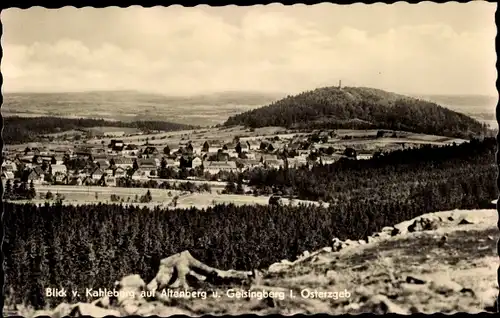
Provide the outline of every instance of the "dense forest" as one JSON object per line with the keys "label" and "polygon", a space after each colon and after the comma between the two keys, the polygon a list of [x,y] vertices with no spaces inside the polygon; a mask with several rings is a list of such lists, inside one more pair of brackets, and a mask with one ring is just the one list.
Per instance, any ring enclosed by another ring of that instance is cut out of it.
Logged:
{"label": "dense forest", "polygon": [[[497,195],[494,159],[496,147],[495,138],[457,146],[437,149],[433,148],[388,154],[369,161],[345,161],[335,165],[319,166],[311,171],[297,170],[281,177],[275,169],[264,176],[262,169],[250,181],[257,187],[265,182],[275,187],[286,185],[303,196],[315,196],[333,202],[327,207],[282,205],[254,206],[217,205],[207,209],[177,209],[168,211],[113,204],[104,204],[77,206],[18,204],[6,203],[4,213],[5,231],[4,248],[7,297],[16,302],[26,302],[42,307],[48,302],[59,302],[65,299],[45,299],[42,292],[45,287],[64,287],[73,290],[84,287],[110,287],[114,281],[127,274],[138,272],[147,282],[156,274],[160,259],[187,249],[197,258],[213,267],[241,269],[263,268],[284,258],[292,260],[301,252],[328,246],[333,237],[344,239],[363,239],[382,228],[428,212],[456,209],[486,208]],[[67,301],[88,300],[84,298],[75,299],[69,293]]]}
{"label": "dense forest", "polygon": [[350,87],[341,88],[333,87],[326,87],[284,98],[267,106],[230,117],[225,123],[224,126],[243,125],[253,128],[271,126],[281,126],[289,128],[340,129],[380,129],[401,130],[419,133],[439,135],[461,138],[469,138],[487,133],[487,127],[478,121],[460,113],[455,112],[431,102],[374,89]]}
{"label": "dense forest", "polygon": [[10,117],[3,117],[4,123],[2,137],[5,144],[15,144],[39,141],[41,136],[45,134],[57,133],[72,130],[105,126],[112,127],[135,128],[144,131],[152,131],[156,130],[167,131],[173,131],[194,128],[191,126],[177,123],[158,121],[142,121],[126,122],[108,121],[101,119],[74,118],[52,117],[25,117],[14,116]]}
{"label": "dense forest", "polygon": [[441,146],[425,146],[421,148],[400,150],[387,153],[380,153],[370,160],[355,160],[343,159],[330,165],[316,164],[311,170],[307,167],[283,169],[267,169],[257,168],[243,173],[243,178],[249,180],[249,185],[255,188],[255,193],[262,195],[275,194],[309,200],[320,200],[332,203],[349,200],[356,200],[365,197],[378,197],[393,201],[421,195],[432,185],[439,185],[431,190],[444,194],[450,192],[453,187],[454,182],[463,182],[464,191],[477,191],[484,190],[484,200],[492,199],[495,195],[495,188],[496,168],[495,164],[496,140],[492,138],[486,138],[480,141],[474,139],[470,142],[459,145]]}

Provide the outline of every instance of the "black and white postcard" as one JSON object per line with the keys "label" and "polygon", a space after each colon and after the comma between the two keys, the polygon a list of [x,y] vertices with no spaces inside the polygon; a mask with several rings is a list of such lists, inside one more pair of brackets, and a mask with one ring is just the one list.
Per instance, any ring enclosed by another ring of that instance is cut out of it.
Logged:
{"label": "black and white postcard", "polygon": [[496,312],[498,289],[496,137],[498,126],[494,112],[498,102],[495,39],[497,32],[495,21],[496,3],[477,1],[466,3],[322,4],[230,6],[83,7],[8,9],[1,11],[3,56],[1,60],[3,137],[1,173],[4,210],[4,315],[71,317],[205,315],[275,314],[458,313]]}

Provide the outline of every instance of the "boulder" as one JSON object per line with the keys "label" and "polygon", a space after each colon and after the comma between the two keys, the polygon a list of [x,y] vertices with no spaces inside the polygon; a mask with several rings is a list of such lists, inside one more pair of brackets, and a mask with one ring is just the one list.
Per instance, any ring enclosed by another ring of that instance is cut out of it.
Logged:
{"label": "boulder", "polygon": [[151,303],[146,303],[139,307],[137,311],[136,310],[135,315],[140,316],[150,316],[154,313],[156,306],[154,303],[150,302]]}
{"label": "boulder", "polygon": [[463,225],[472,224],[474,223],[470,221],[466,218],[462,218],[458,223],[458,225]]}
{"label": "boulder", "polygon": [[189,275],[199,281],[206,281],[213,284],[225,284],[229,283],[248,284],[253,280],[253,272],[247,272],[232,270],[220,270],[209,266],[196,259],[186,250],[180,253],[175,254],[160,261],[160,267],[158,272],[154,279],[147,285],[147,290],[154,292],[167,287],[172,288],[176,288],[180,287],[186,289],[190,287],[187,279]]}
{"label": "boulder", "polygon": [[287,270],[291,267],[291,264],[287,263],[283,263],[282,262],[278,263],[275,263],[269,266],[268,271],[270,273],[279,273],[283,272]]}
{"label": "boulder", "polygon": [[440,294],[447,295],[460,292],[463,288],[461,285],[446,277],[438,277],[430,282],[429,285],[430,289]]}
{"label": "boulder", "polygon": [[383,227],[381,231],[381,232],[390,233],[388,234],[392,233],[393,229],[394,231],[394,227],[390,226],[386,226],[388,227]]}
{"label": "boulder", "polygon": [[62,318],[68,316],[71,312],[74,306],[75,305],[73,305],[66,303],[60,303],[53,311],[52,315],[50,316],[53,318]]}
{"label": "boulder", "polygon": [[329,282],[334,284],[339,281],[339,275],[336,271],[332,270],[328,270],[326,273],[326,277],[331,281]]}
{"label": "boulder", "polygon": [[426,284],[426,280],[423,278],[415,276],[411,276],[409,274],[406,278],[406,282],[410,284]]}
{"label": "boulder", "polygon": [[408,231],[411,232],[417,232],[422,231],[435,230],[439,228],[441,218],[440,217],[432,216],[424,216],[426,217],[421,217],[415,220],[412,224],[408,226]]}
{"label": "boulder", "polygon": [[361,306],[361,311],[370,313],[375,314],[387,314],[392,313],[396,314],[405,315],[409,314],[409,311],[394,303],[387,297],[383,295],[376,295],[369,298],[367,302]]}
{"label": "boulder", "polygon": [[153,315],[156,315],[160,317],[165,317],[169,316],[178,315],[192,316],[192,313],[188,311],[176,307],[166,306],[156,306],[153,312]]}
{"label": "boulder", "polygon": [[332,250],[333,252],[337,252],[341,250],[342,248],[342,243],[343,243],[340,239],[336,238],[335,238],[333,239],[332,240]]}
{"label": "boulder", "polygon": [[144,289],[146,285],[145,283],[139,275],[135,274],[133,275],[129,275],[121,279],[119,283],[119,288],[134,288],[138,290],[142,290]]}
{"label": "boulder", "polygon": [[80,317],[84,316],[95,317],[100,317],[113,316],[117,317],[120,316],[120,312],[116,310],[108,309],[101,308],[91,304],[85,303],[77,303],[73,308],[69,316],[74,317]]}
{"label": "boulder", "polygon": [[[52,314],[53,313],[49,310],[38,310],[33,313],[33,317],[42,317],[40,316],[46,317],[50,317]],[[6,317],[11,316],[17,316],[18,314],[19,313],[14,313],[10,314],[8,313],[4,313]]]}
{"label": "boulder", "polygon": [[136,314],[140,307],[136,304],[131,303],[123,306],[123,312],[127,315],[131,315]]}
{"label": "boulder", "polygon": [[391,232],[391,234],[390,232],[391,236],[395,236],[403,233],[401,231],[399,228],[394,227]]}
{"label": "boulder", "polygon": [[110,305],[110,298],[108,296],[104,296],[104,297],[98,299],[92,302],[93,305],[104,308],[108,308]]}

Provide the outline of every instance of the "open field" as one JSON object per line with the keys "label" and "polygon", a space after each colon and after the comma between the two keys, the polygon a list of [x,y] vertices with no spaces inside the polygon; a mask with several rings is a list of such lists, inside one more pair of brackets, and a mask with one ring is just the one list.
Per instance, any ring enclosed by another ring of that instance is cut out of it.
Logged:
{"label": "open field", "polygon": [[[258,128],[252,131],[241,126],[228,128],[211,128],[195,130],[186,130],[173,132],[125,137],[120,139],[127,143],[142,143],[147,141],[151,144],[159,147],[167,145],[171,146],[176,145],[180,142],[189,140],[196,144],[202,144],[207,140],[219,140],[225,142],[231,142],[237,135],[242,140],[254,140],[269,137],[277,137],[281,139],[285,138],[289,139],[296,135],[302,135],[305,133],[292,133],[284,128],[278,127],[272,127]],[[335,131],[340,138],[334,139],[333,142],[348,146],[349,145],[372,143],[380,143],[383,145],[395,143],[431,144],[440,145],[449,144],[454,142],[462,144],[465,140],[441,136],[418,134],[397,131],[398,138],[376,138],[378,130],[356,130],[340,129]],[[102,140],[106,145],[112,138],[103,138],[98,140],[89,140],[87,144],[101,144]],[[352,136],[354,139],[340,139],[345,136]],[[392,131],[388,131],[388,135],[392,134]]]}
{"label": "open field", "polygon": [[[150,189],[153,201],[147,204],[139,203],[136,204],[152,207],[159,206],[166,207],[172,200],[173,196],[179,196],[177,208],[184,208],[195,207],[200,209],[209,207],[216,204],[231,203],[237,205],[250,205],[255,204],[268,205],[270,196],[237,195],[229,194],[217,194],[213,186],[212,193],[189,193],[176,190]],[[35,187],[37,194],[37,199],[30,202],[39,204],[46,201],[42,199],[38,199],[41,192],[44,196],[48,191],[52,192],[54,196],[58,193],[65,197],[64,204],[86,204],[111,202],[111,195],[114,194],[124,199],[126,204],[128,197],[132,202],[136,195],[139,197],[145,194],[148,189],[144,188],[136,188],[81,186],[68,186],[40,185]],[[286,204],[297,205],[301,203],[319,205],[319,203],[314,201],[281,199],[282,204]],[[224,183],[220,182],[219,186],[222,190]],[[329,204],[323,203],[324,207]],[[178,182],[182,180],[172,180]],[[98,194],[96,199],[96,193]]]}
{"label": "open field", "polygon": [[[231,92],[191,96],[169,96],[151,93],[144,93],[133,91],[95,91],[93,92],[44,93],[13,93],[4,95],[4,104],[1,111],[4,116],[23,116],[27,117],[42,116],[97,118],[122,121],[149,120],[169,121],[198,126],[205,126],[219,124],[225,121],[230,116],[265,105],[284,96],[284,94],[278,93]],[[190,110],[188,115],[185,111],[187,106]]]}
{"label": "open field", "polygon": [[[58,193],[64,196],[66,201],[80,204],[92,202],[111,202],[111,195],[114,194],[127,201],[128,197],[132,202],[137,194],[138,197],[145,195],[148,189],[142,188],[101,187],[93,186],[73,186],[41,185],[35,186],[38,198],[40,193],[52,192],[54,196]],[[182,191],[173,190],[149,189],[153,199],[152,203],[161,204],[170,202],[175,195],[180,195]],[[96,192],[98,196],[96,200]],[[171,196],[168,195],[170,192]]]}

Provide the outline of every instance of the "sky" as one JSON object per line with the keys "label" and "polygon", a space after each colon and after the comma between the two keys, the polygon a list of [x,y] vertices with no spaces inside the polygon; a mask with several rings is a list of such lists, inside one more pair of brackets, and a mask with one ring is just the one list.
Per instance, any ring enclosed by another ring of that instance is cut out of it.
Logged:
{"label": "sky", "polygon": [[337,85],[340,79],[343,85],[372,87],[400,93],[417,94],[480,94],[497,96],[495,82],[497,77],[495,44],[496,28],[494,18],[496,3],[475,1],[467,3],[450,2],[443,4],[429,2],[364,5],[360,3],[352,5],[323,4],[286,6],[278,4],[243,7],[232,6],[220,7],[199,6],[190,8],[179,6],[144,8],[137,6],[128,7],[47,9],[39,7],[2,10],[0,17],[4,27],[1,42],[4,54],[0,66],[4,79],[2,92],[57,92],[99,90],[132,90],[177,95],[232,91],[275,92],[291,94],[320,87]]}

